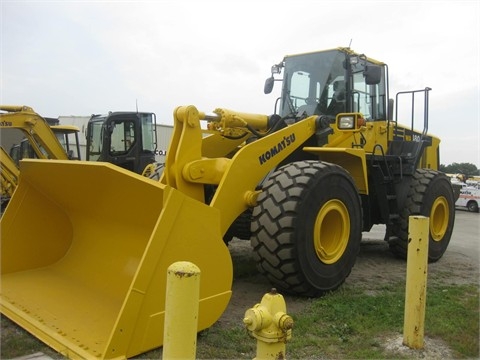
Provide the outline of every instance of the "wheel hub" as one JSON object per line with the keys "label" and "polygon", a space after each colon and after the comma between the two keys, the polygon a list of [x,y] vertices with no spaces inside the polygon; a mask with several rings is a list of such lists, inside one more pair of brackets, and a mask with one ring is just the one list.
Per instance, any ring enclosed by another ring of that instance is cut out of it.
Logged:
{"label": "wheel hub", "polygon": [[350,219],[348,210],[342,201],[334,199],[325,203],[317,214],[314,231],[314,244],[316,253],[321,262],[328,264],[332,264],[338,261],[342,256],[347,246],[350,234]]}
{"label": "wheel hub", "polygon": [[445,197],[441,196],[436,199],[433,204],[431,209],[430,216],[430,233],[434,241],[441,241],[446,233],[450,216],[449,211],[448,202]]}

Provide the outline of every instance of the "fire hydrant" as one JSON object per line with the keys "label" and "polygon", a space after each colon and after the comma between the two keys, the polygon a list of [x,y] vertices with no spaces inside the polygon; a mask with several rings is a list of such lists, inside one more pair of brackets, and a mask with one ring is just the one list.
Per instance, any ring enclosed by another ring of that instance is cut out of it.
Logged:
{"label": "fire hydrant", "polygon": [[290,316],[286,314],[286,304],[282,295],[277,293],[276,289],[272,289],[270,292],[264,295],[260,303],[247,310],[243,321],[248,331],[250,336],[257,339],[257,350],[255,359],[259,360],[266,359],[286,359],[285,353],[286,351],[286,341],[291,339],[293,320]]}

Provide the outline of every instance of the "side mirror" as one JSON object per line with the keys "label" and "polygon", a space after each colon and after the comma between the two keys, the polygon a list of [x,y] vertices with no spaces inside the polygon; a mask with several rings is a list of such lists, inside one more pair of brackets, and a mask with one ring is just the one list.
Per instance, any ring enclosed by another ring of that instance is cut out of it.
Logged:
{"label": "side mirror", "polygon": [[363,75],[364,75],[366,84],[369,85],[374,85],[379,84],[381,80],[382,68],[381,66],[375,65],[366,65],[365,68]]}
{"label": "side mirror", "polygon": [[272,91],[274,86],[274,82],[275,80],[273,76],[271,77],[266,79],[264,87],[264,93],[266,94],[270,94]]}

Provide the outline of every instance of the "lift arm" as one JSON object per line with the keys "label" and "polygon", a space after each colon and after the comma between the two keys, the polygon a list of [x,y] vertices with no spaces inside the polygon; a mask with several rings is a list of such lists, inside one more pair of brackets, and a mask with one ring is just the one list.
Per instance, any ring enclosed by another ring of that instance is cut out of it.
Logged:
{"label": "lift arm", "polygon": [[1,182],[1,195],[3,196],[10,197],[16,187],[18,182],[19,170],[13,160],[5,150],[3,147],[0,147],[0,162],[1,176],[0,180]]}
{"label": "lift arm", "polygon": [[[220,231],[224,234],[237,217],[249,207],[254,206],[258,195],[256,187],[264,177],[289,155],[305,143],[307,139],[316,133],[318,117],[312,116],[282,128],[269,134],[269,117],[265,115],[239,113],[225,109],[216,109],[211,117],[198,111],[194,106],[178,107],[174,113],[175,124],[167,159],[164,175],[160,181],[177,189],[187,195],[200,201],[205,201],[204,184],[210,184],[218,187],[209,205],[220,210],[222,215]],[[200,126],[200,120],[206,120],[213,135],[205,137]],[[210,158],[203,155],[223,146],[225,154]],[[251,136],[253,131],[261,135],[258,139],[239,146],[238,143]],[[201,145],[208,142],[208,146]],[[231,143],[230,147],[224,143]]]}

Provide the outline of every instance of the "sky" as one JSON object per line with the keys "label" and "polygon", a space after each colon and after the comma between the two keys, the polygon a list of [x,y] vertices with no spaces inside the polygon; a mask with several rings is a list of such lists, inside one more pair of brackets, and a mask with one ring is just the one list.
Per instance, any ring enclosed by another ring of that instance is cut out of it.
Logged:
{"label": "sky", "polygon": [[158,123],[173,124],[173,111],[177,106],[194,105],[201,111],[210,112],[219,107],[250,113],[272,114],[278,91],[268,95],[263,94],[264,81],[270,74],[270,67],[282,60],[285,55],[349,46],[355,51],[389,64],[390,96],[398,91],[415,90],[430,87],[429,132],[441,138],[440,156],[442,164],[470,162],[480,167],[480,0],[434,1],[389,1],[253,0],[195,1],[191,0],[155,1],[44,1],[0,0],[0,105],[28,105],[43,117],[80,116],[117,111],[144,111],[156,113]]}

